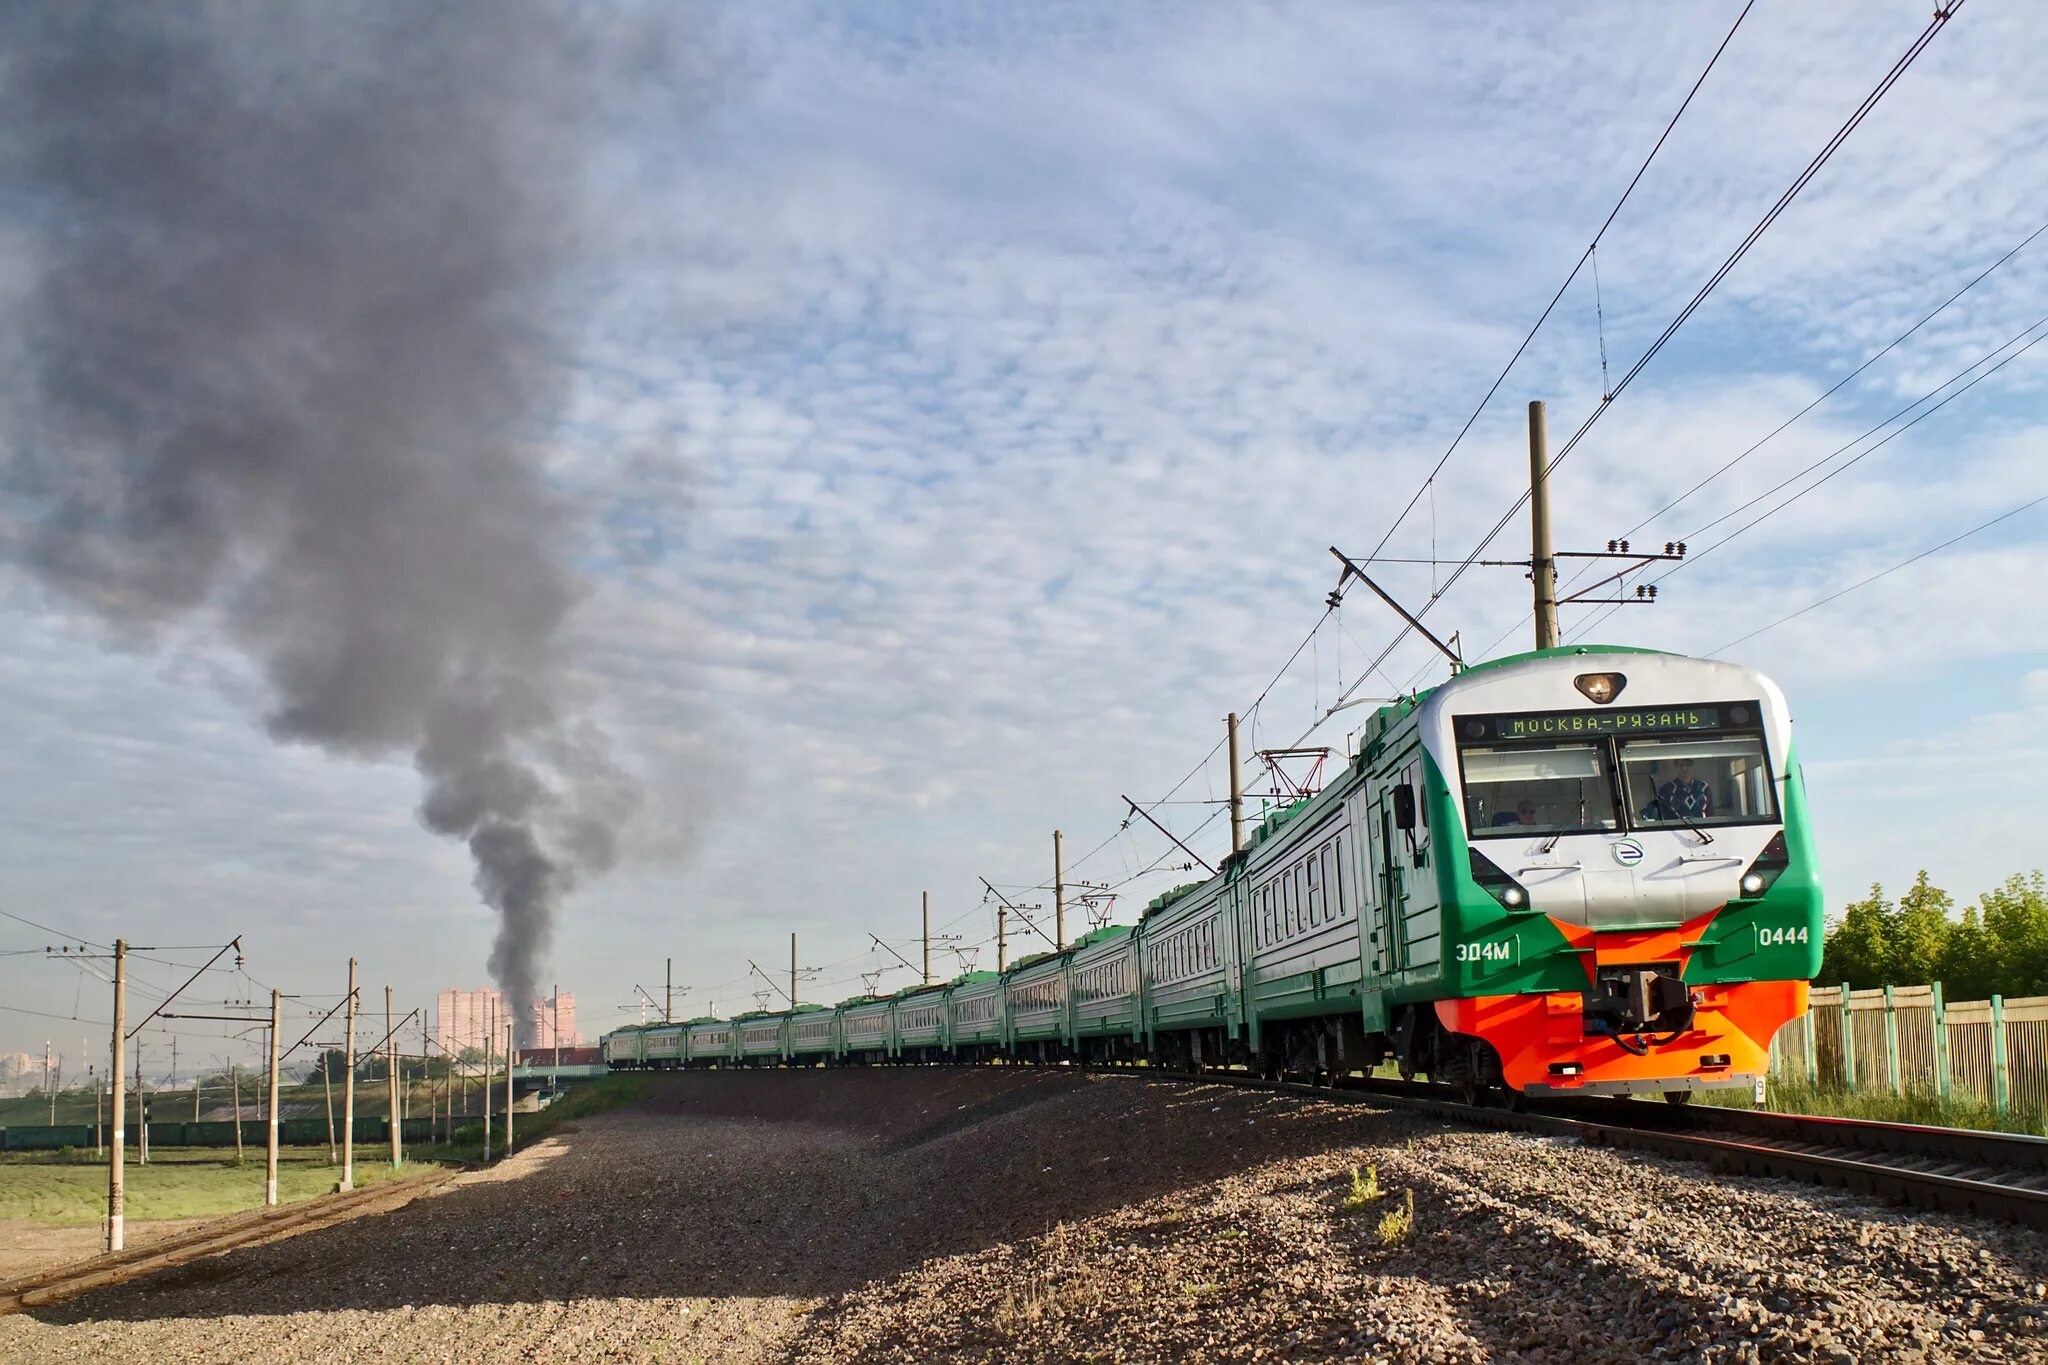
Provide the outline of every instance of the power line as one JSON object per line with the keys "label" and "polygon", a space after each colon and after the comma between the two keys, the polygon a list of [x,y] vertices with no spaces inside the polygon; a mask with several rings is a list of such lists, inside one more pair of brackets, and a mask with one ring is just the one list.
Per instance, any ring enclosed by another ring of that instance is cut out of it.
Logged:
{"label": "power line", "polygon": [[1562,283],[1417,490],[1363,562],[1368,565],[1373,562],[1431,486],[1577,277],[1592,258],[1603,235],[1615,220],[1753,7],[1753,0],[1743,8],[1615,204]]}
{"label": "power line", "polygon": [[2042,494],[1987,521],[1857,582],[1819,599],[1781,618],[1718,647],[1712,652],[1718,654],[1776,628],[1953,546],[1994,526],[2048,501],[2048,494]]}
{"label": "power line", "polygon": [[0,916],[28,926],[49,934],[67,942],[82,944],[111,951],[112,945],[91,940],[82,936],[70,934],[6,910],[0,910]]}
{"label": "power line", "polygon": [[[1952,0],[1945,6],[1935,9],[1934,17],[1834,133],[1649,346],[1544,466],[1546,477],[1566,460],[1632,382],[1638,377],[1779,218],[1910,67],[1965,1]],[[1525,488],[1494,526],[1414,614],[1425,615],[1459,581],[1529,501],[1533,492]],[[1405,623],[1366,672],[1379,668],[1413,629]],[[1364,684],[1364,674],[1343,696]]]}

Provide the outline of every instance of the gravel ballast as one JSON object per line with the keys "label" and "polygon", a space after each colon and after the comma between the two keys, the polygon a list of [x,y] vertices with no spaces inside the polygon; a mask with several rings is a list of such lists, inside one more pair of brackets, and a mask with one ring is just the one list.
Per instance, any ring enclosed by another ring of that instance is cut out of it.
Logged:
{"label": "gravel ballast", "polygon": [[[1382,1108],[1224,1088],[1034,1070],[912,1070],[690,1075],[656,1078],[643,1105],[596,1118],[405,1208],[227,1255],[0,1323],[0,1361],[544,1360],[671,1361],[1008,1360],[2048,1360],[2048,1239],[2023,1229],[1906,1212],[1801,1185],[1711,1176],[1701,1167],[1507,1133],[1469,1131]],[[1377,1172],[1378,1195],[1346,1208],[1354,1170]]]}

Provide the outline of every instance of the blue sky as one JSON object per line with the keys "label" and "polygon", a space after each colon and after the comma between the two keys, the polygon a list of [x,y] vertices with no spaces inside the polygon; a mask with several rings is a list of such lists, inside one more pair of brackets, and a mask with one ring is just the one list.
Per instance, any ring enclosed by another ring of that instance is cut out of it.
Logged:
{"label": "blue sky", "polygon": [[[553,969],[593,1030],[675,959],[691,1007],[750,1008],[749,959],[779,974],[796,930],[816,998],[841,998],[917,929],[919,891],[966,944],[993,933],[977,877],[1024,889],[1049,878],[1051,829],[1064,828],[1077,877],[1121,883],[1165,851],[1146,829],[1119,834],[1120,793],[1158,798],[1195,765],[1321,616],[1334,543],[1363,552],[1385,532],[1587,242],[1740,7],[1684,6],[730,8],[707,35],[700,87],[630,101],[591,160],[590,189],[618,247],[571,278],[560,305],[576,322],[573,399],[553,430],[549,471],[589,512],[574,684],[654,793],[619,870],[576,895],[558,932]],[[6,907],[91,937],[194,944],[245,932],[252,977],[312,995],[337,993],[348,954],[407,1003],[481,979],[492,921],[471,893],[466,855],[419,828],[412,771],[269,742],[260,679],[197,621],[149,651],[133,651],[20,580],[1,580],[0,732],[14,777],[0,793]],[[1559,545],[1604,544],[1765,434],[2048,219],[2048,98],[2037,76],[2048,14],[1970,5],[1556,475]],[[1777,676],[1792,698],[1834,903],[1926,868],[1962,895],[2042,863],[2048,733],[2048,509],[2038,509],[1731,651]],[[1757,7],[1598,251],[1609,369],[1630,365],[1927,21],[1922,0]],[[1599,639],[1702,653],[2048,490],[2043,346],[1596,631]],[[1855,382],[1637,538],[1654,544],[1692,531],[1824,455],[2048,312],[2046,235]],[[1463,555],[1526,483],[1523,404],[1544,397],[1559,440],[1600,398],[1600,341],[1589,277],[1574,287],[1386,553]],[[1259,744],[1293,742],[1394,634],[1389,616],[1355,592],[1258,708]],[[1430,616],[1472,648],[1521,633],[1527,586],[1514,570],[1474,569]],[[68,968],[0,957],[0,1002],[103,1018],[105,988]],[[77,1025],[0,1011],[0,1050],[78,1034]],[[1440,680],[1432,651],[1410,639],[1385,667],[1400,686]],[[1387,565],[1385,581],[1412,601],[1431,592],[1428,567]],[[1124,917],[1177,877],[1165,869],[1121,887]],[[1213,760],[1176,797],[1208,801],[1228,786]],[[1170,804],[1159,815],[1187,834],[1214,808]],[[1210,854],[1227,838],[1219,819],[1187,837]],[[1526,552],[1519,518],[1492,553]],[[1354,709],[1315,733],[1339,747]],[[48,937],[13,924],[0,950]]]}

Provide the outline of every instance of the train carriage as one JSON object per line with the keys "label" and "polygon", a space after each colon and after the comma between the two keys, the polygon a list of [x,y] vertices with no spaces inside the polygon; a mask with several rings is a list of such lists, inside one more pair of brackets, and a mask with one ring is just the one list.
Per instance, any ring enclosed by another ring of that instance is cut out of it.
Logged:
{"label": "train carriage", "polygon": [[1349,770],[1328,788],[1262,819],[1246,852],[1231,867],[1229,902],[1235,911],[1237,948],[1243,963],[1242,1004],[1249,1047],[1266,1062],[1266,1068],[1316,1073],[1353,1069],[1368,1051],[1358,1019],[1363,985],[1363,948],[1358,919],[1361,866],[1356,810],[1363,785],[1355,771]]}
{"label": "train carriage", "polygon": [[1242,1033],[1238,985],[1239,947],[1223,881],[1181,886],[1152,900],[1136,929],[1141,970],[1141,1025],[1147,1052],[1172,1066],[1198,1066],[1223,1063],[1235,1047]]}
{"label": "train carriage", "polygon": [[783,1013],[751,1013],[738,1016],[735,1021],[738,1035],[737,1050],[739,1060],[744,1064],[778,1063],[785,1059],[785,1030],[788,1016]]}
{"label": "train carriage", "polygon": [[898,1059],[922,1062],[943,1060],[945,1003],[945,987],[920,985],[899,993],[892,1002],[892,1052]]}
{"label": "train carriage", "polygon": [[788,1035],[788,1055],[799,1064],[820,1064],[834,1056],[837,1050],[837,1012],[829,1007],[813,1004],[798,1006],[791,1014]]}
{"label": "train carriage", "polygon": [[1130,926],[1107,926],[1078,938],[1067,953],[1068,1032],[1081,1059],[1101,1062],[1131,1060],[1139,1053],[1142,1036],[1136,953],[1137,941]]}
{"label": "train carriage", "polygon": [[1022,959],[1004,977],[1006,1040],[1012,1055],[1052,1061],[1064,1055],[1070,1041],[1066,1025],[1066,995],[1065,954],[1049,952]]}
{"label": "train carriage", "polygon": [[702,1068],[729,1064],[735,1057],[736,1028],[732,1023],[708,1018],[693,1021],[681,1034],[686,1045],[684,1059],[689,1066]]}
{"label": "train carriage", "polygon": [[859,1063],[879,1063],[889,1059],[891,1048],[892,1001],[861,997],[838,1006],[841,1060]]}
{"label": "train carriage", "polygon": [[648,1068],[669,1069],[681,1066],[684,1060],[684,1044],[682,1027],[674,1025],[651,1025],[642,1033],[640,1064]]}
{"label": "train carriage", "polygon": [[1002,976],[993,972],[971,972],[956,978],[947,991],[947,1046],[959,1060],[985,1060],[998,1054],[1003,1043],[1005,1023],[1002,1010]]}

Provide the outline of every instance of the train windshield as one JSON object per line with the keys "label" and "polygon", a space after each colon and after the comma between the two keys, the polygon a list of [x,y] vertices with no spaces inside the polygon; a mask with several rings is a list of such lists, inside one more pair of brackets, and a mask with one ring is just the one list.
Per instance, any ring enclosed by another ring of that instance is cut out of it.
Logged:
{"label": "train windshield", "polygon": [[1603,742],[1464,748],[1461,754],[1469,836],[1484,837],[1616,830],[1618,815]]}
{"label": "train windshield", "polygon": [[1690,737],[1620,740],[1619,751],[1631,820],[1639,828],[1698,826],[1763,822],[1777,819],[1773,783],[1760,736]]}

